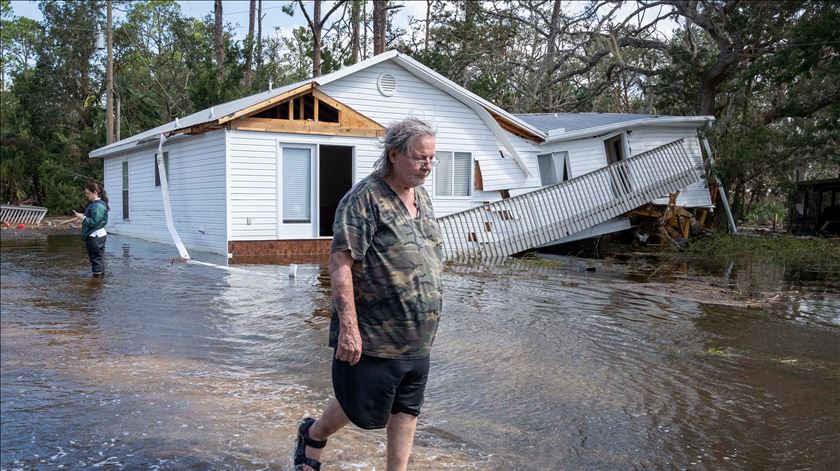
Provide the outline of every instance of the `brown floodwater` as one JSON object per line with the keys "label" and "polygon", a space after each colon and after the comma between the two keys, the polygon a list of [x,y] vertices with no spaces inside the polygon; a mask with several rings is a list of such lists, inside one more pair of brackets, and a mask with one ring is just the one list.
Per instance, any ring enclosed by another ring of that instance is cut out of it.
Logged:
{"label": "brown floodwater", "polygon": [[[838,469],[840,457],[840,281],[825,274],[758,261],[676,262],[661,258],[600,261],[564,258],[552,263],[512,260],[484,266],[449,266],[446,273],[444,312],[433,352],[426,404],[419,423],[410,469],[601,469]],[[292,279],[287,265],[237,265],[226,268],[176,262],[173,247],[110,235],[107,246],[108,277],[92,280],[82,243],[74,235],[2,242],[0,461],[1,469],[291,469],[291,449],[297,422],[304,416],[317,414],[330,396],[329,280],[318,265],[300,265]],[[325,469],[384,469],[384,432],[347,428],[332,438],[324,457]],[[224,264],[217,256],[195,253],[200,261]]]}

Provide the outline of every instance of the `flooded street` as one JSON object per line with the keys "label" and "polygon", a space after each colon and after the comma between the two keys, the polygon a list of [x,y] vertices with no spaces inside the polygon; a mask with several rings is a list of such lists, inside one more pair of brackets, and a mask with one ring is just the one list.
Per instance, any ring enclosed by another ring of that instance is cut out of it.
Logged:
{"label": "flooded street", "polygon": [[[542,470],[547,469],[837,469],[840,455],[840,280],[766,263],[663,263],[667,260],[596,261],[596,272],[585,271],[588,260],[565,258],[553,263],[511,261],[488,267],[452,266],[446,271],[444,310],[432,357],[432,369],[410,468],[417,470],[458,469]],[[2,435],[0,469],[99,469],[291,469],[291,448],[299,419],[320,412],[330,394],[329,283],[325,271],[314,265],[299,266],[295,279],[288,276],[289,266],[235,265],[229,269],[173,262],[173,247],[110,235],[107,245],[108,277],[92,280],[84,248],[77,236],[53,236],[41,239],[2,241],[2,390]],[[324,456],[324,469],[384,469],[384,431],[363,431],[350,426],[332,438]],[[220,257],[196,253],[195,259],[224,264]]]}

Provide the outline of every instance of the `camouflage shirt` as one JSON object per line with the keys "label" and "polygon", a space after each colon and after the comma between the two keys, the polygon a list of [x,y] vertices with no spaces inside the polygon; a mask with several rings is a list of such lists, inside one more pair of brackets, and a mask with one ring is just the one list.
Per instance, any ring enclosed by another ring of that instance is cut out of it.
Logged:
{"label": "camouflage shirt", "polygon": [[[381,177],[374,174],[365,178],[351,189],[339,203],[333,228],[334,234],[331,252],[348,251],[353,259],[352,278],[357,317],[362,343],[362,354],[383,358],[414,359],[428,356],[436,334],[442,303],[442,236],[434,216],[430,198],[422,186],[415,188],[415,199],[418,209],[418,217],[413,219],[399,197]],[[330,346],[336,349],[339,331],[338,315],[334,307],[330,330]]]}

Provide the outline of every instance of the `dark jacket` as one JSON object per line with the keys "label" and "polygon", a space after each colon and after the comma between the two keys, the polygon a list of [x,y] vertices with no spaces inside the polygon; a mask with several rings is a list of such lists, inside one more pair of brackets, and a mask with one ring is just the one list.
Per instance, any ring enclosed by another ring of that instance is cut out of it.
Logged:
{"label": "dark jacket", "polygon": [[95,231],[105,227],[108,221],[108,209],[106,203],[101,200],[95,200],[89,204],[85,210],[85,216],[82,222],[81,235],[82,240],[86,240],[89,235]]}

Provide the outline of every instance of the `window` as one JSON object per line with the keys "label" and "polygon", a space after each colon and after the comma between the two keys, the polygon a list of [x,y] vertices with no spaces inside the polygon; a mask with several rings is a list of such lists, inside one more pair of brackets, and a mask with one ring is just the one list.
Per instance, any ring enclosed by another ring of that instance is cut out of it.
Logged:
{"label": "window", "polygon": [[471,195],[472,157],[471,153],[463,152],[437,152],[436,155],[440,159],[440,163],[435,167],[434,185],[435,191],[435,196],[442,197],[465,197]]}
{"label": "window", "polygon": [[[169,165],[169,161],[168,152],[163,152],[163,160],[166,176],[168,186],[171,186],[170,178]],[[155,178],[155,187],[161,187],[161,182],[160,177],[159,168],[157,164],[157,154],[155,154],[154,166]]]}
{"label": "window", "polygon": [[568,152],[563,151],[549,154],[544,154],[538,155],[538,160],[542,187],[556,184],[571,179],[570,165],[569,163]]}
{"label": "window", "polygon": [[283,163],[282,167],[283,175],[283,223],[311,223],[311,150],[306,148],[299,148],[283,147],[282,152]]}
{"label": "window", "polygon": [[122,164],[122,216],[124,220],[128,220],[129,218],[129,165],[127,161],[123,161]]}

